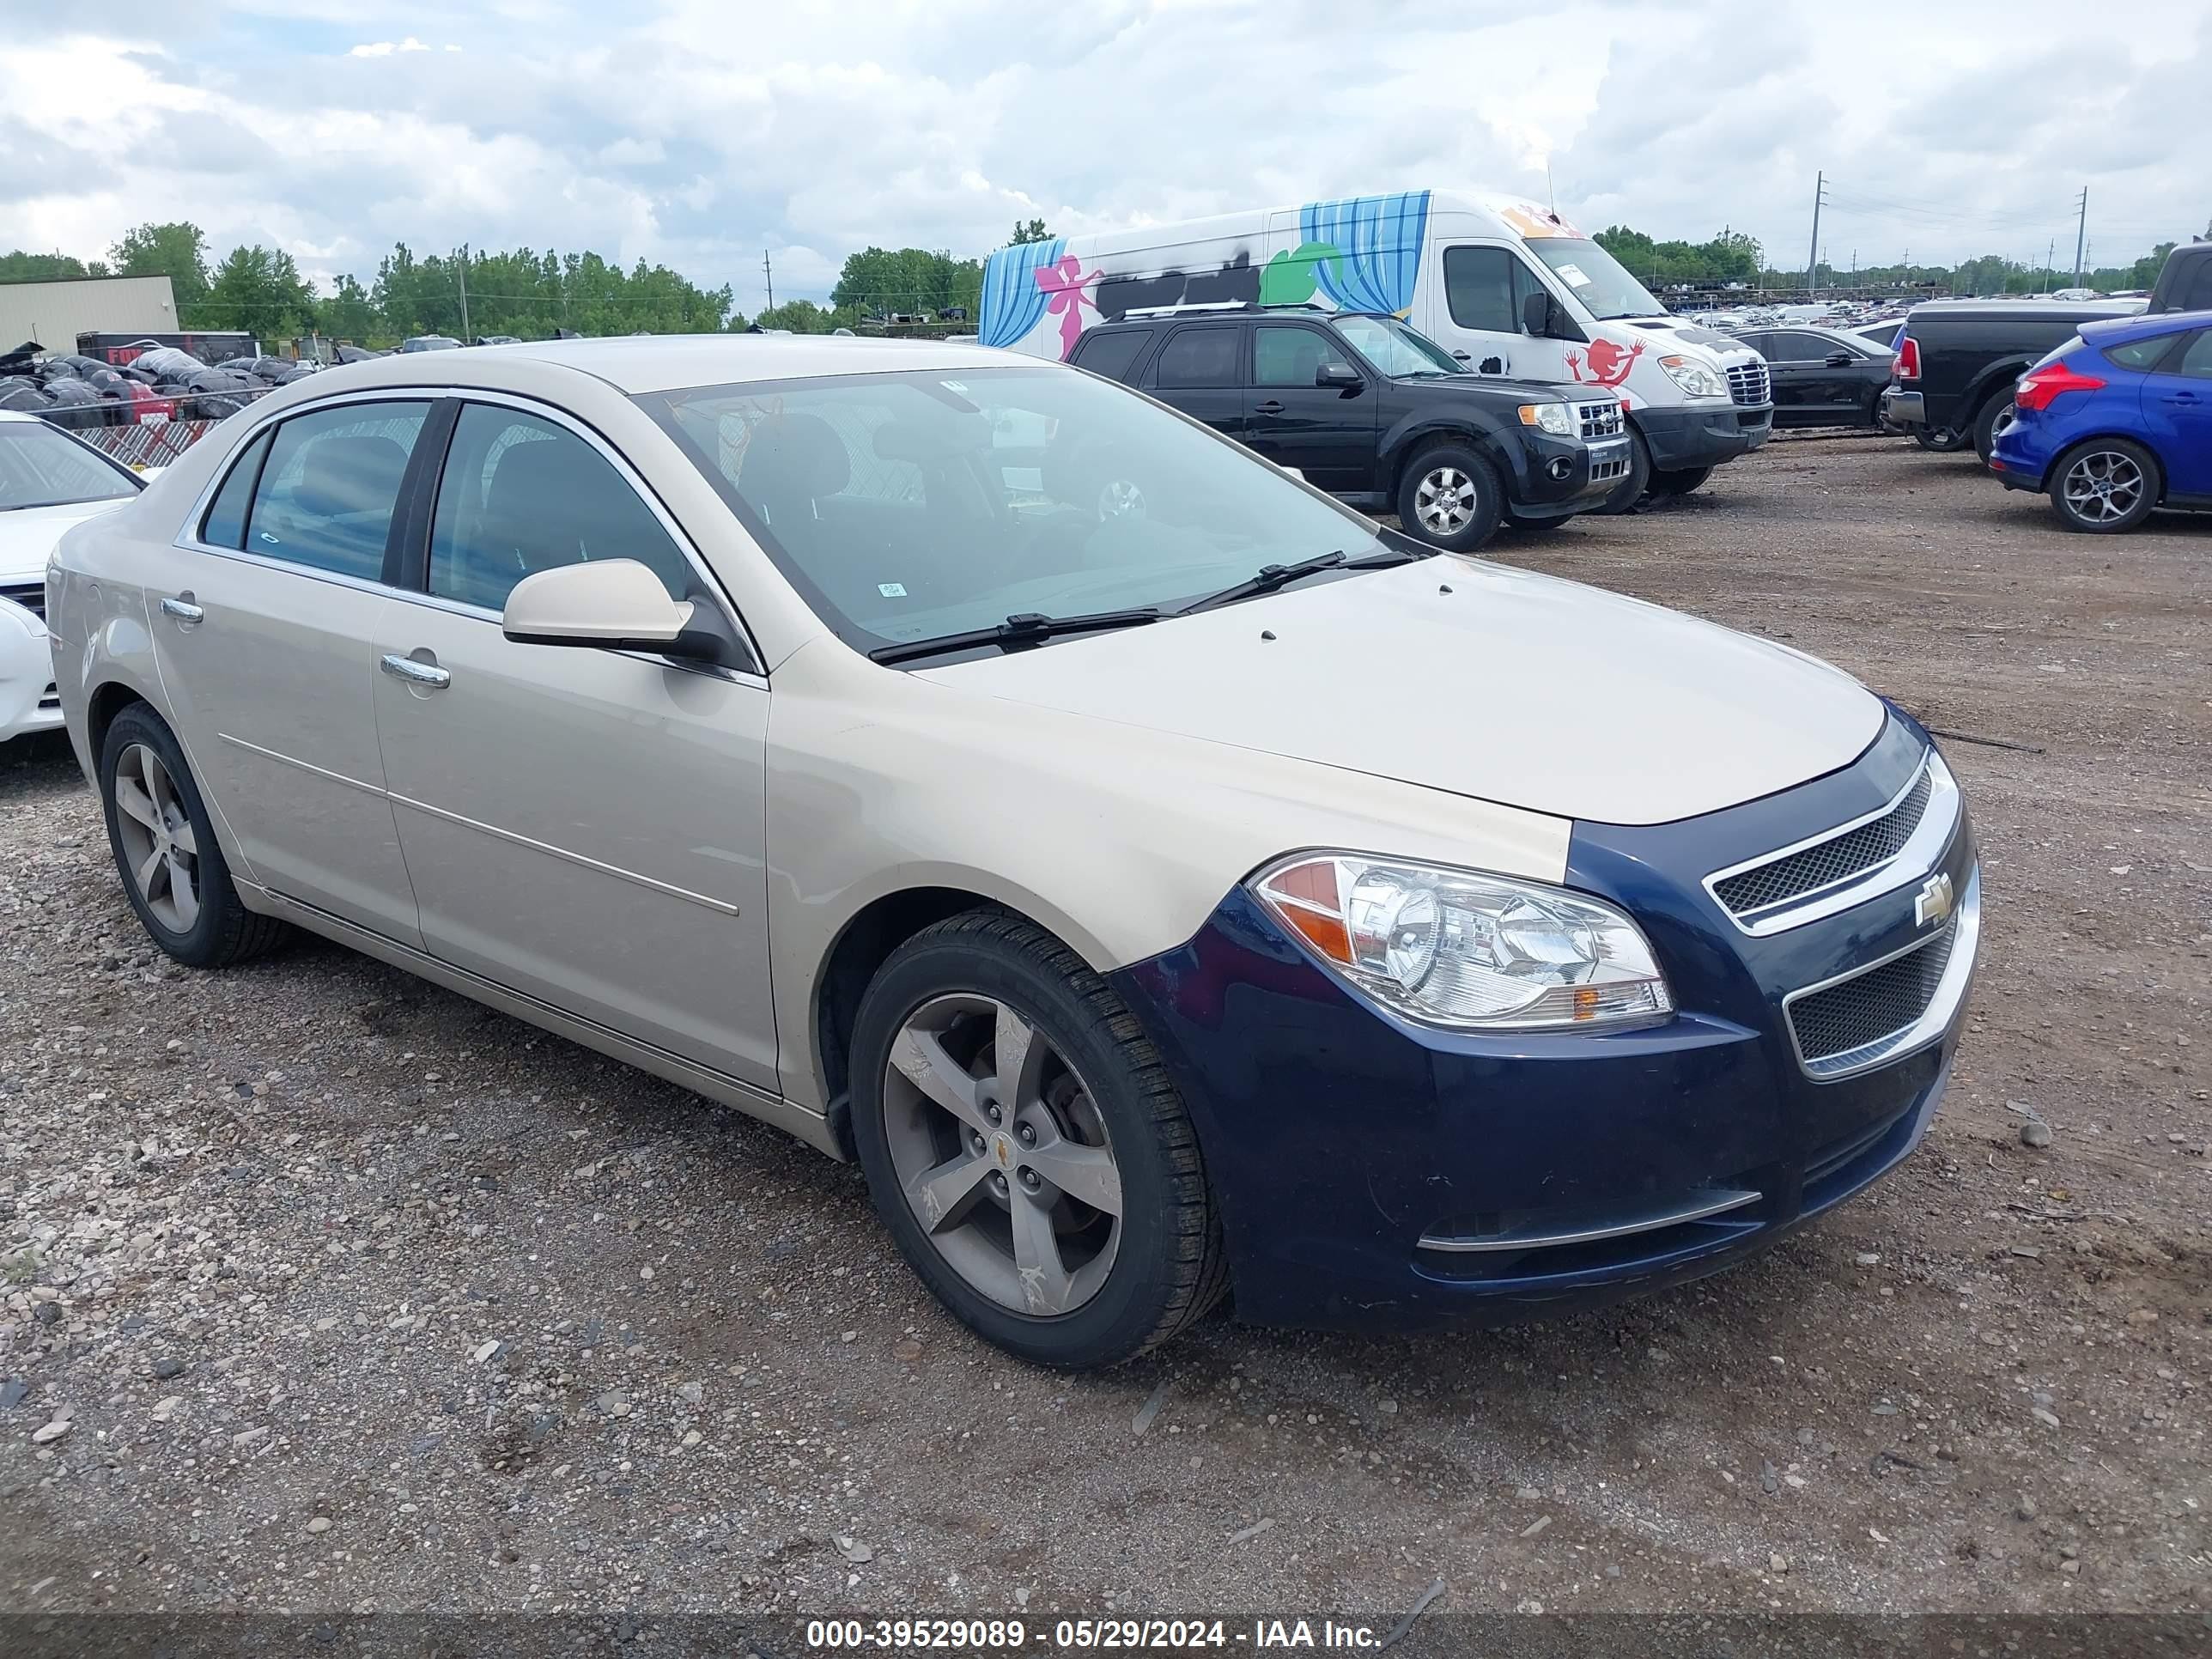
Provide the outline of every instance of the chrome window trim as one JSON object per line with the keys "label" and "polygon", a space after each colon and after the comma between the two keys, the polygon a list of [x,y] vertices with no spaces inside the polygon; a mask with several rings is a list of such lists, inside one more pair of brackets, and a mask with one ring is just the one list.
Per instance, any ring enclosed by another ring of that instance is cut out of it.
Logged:
{"label": "chrome window trim", "polygon": [[[202,489],[172,544],[182,550],[235,559],[395,599],[499,621],[499,614],[429,592],[426,556],[423,590],[397,587],[244,550],[214,546],[200,539],[198,533],[215,496],[247,451],[264,431],[293,418],[356,403],[451,401],[501,405],[562,427],[599,453],[648,507],[709,593],[718,600],[756,667],[726,671],[733,680],[766,685],[765,656],[744,620],[743,611],[682,526],[634,466],[593,428],[568,411],[538,398],[492,388],[448,386],[377,387],[334,393],[258,416]],[[430,507],[434,531],[437,491],[434,488]],[[665,660],[635,653],[623,653],[650,662]]]}
{"label": "chrome window trim", "polygon": [[[1892,891],[1924,875],[1940,859],[1959,822],[1963,802],[1954,776],[1932,745],[1902,788],[1883,806],[1814,836],[1708,874],[1702,884],[1716,907],[1741,932],[1752,937],[1766,937],[1819,921]],[[1917,786],[1924,771],[1931,784],[1928,803],[1914,831],[1893,854],[1847,877],[1741,917],[1731,909],[1717,893],[1719,884],[1842,837],[1893,813]]]}
{"label": "chrome window trim", "polygon": [[1854,1049],[1808,1062],[1800,1043],[1791,1010],[1800,1000],[1840,985],[1936,944],[1942,936],[1936,933],[1841,974],[1790,993],[1783,1000],[1784,1022],[1802,1071],[1817,1082],[1831,1082],[1850,1077],[1902,1057],[1942,1038],[1961,1007],[1976,963],[1979,928],[1979,863],[1971,867],[1954,917],[1950,956],[1934,994],[1920,1016],[1909,1024]]}

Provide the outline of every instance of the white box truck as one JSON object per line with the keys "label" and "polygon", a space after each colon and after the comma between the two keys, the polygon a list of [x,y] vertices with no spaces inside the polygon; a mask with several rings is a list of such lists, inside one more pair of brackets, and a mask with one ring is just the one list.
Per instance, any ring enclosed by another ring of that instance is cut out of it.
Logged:
{"label": "white box truck", "polygon": [[1632,473],[1602,510],[1625,511],[1647,490],[1683,494],[1703,483],[1713,467],[1755,449],[1771,432],[1771,401],[1765,360],[1733,338],[1673,315],[1602,247],[1540,204],[1512,197],[1418,189],[1010,246],[992,255],[985,266],[978,331],[981,343],[1066,360],[1088,325],[1149,308],[1175,306],[1304,304],[1398,315],[1484,374],[1604,387],[1621,398],[1635,439]]}

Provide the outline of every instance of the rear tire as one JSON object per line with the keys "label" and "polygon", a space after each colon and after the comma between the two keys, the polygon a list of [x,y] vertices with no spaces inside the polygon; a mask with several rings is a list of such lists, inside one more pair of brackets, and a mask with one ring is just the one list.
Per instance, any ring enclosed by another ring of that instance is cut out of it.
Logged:
{"label": "rear tire", "polygon": [[1710,467],[1656,471],[1651,474],[1650,488],[1651,494],[1672,496],[1686,495],[1701,487],[1710,477],[1714,469]]}
{"label": "rear tire", "polygon": [[1913,432],[1915,440],[1921,448],[1935,453],[1954,453],[1964,447],[1967,440],[1965,436],[1951,428],[1923,428]]}
{"label": "rear tire", "polygon": [[1113,1366],[1169,1340],[1205,1315],[1227,1289],[1226,1255],[1194,1126],[1155,1049],[1113,989],[1066,945],[1024,918],[979,909],[932,926],[895,950],[865,994],[856,1019],[851,1078],[854,1140],[878,1212],[915,1272],[952,1314],[988,1340],[1034,1364],[1067,1370]]}
{"label": "rear tire", "polygon": [[2154,455],[2142,446],[2122,438],[2091,438],[2061,454],[2050,471],[2048,489],[2053,510],[2063,527],[2083,534],[2113,534],[2133,529],[2148,519],[2162,493],[2162,480]]}
{"label": "rear tire", "polygon": [[1425,544],[1448,552],[1466,553],[1477,550],[1492,539],[1501,520],[1504,501],[1497,472],[1488,461],[1463,442],[1445,442],[1424,449],[1407,464],[1400,478],[1396,505],[1401,528]]}
{"label": "rear tire", "polygon": [[1632,454],[1630,471],[1620,485],[1596,507],[1587,510],[1602,514],[1619,514],[1632,510],[1650,488],[1654,475],[1647,447],[1640,434],[1632,428],[1629,434]]}
{"label": "rear tire", "polygon": [[1978,412],[1972,428],[1972,443],[1978,456],[1985,465],[1990,458],[1996,433],[2013,418],[2014,404],[2011,398],[2002,392],[1987,399]]}
{"label": "rear tire", "polygon": [[178,740],[165,722],[145,703],[132,703],[115,717],[103,739],[98,769],[109,843],[129,901],[148,933],[166,954],[191,967],[222,968],[259,957],[287,936],[285,923],[246,909],[239,896],[215,832]]}

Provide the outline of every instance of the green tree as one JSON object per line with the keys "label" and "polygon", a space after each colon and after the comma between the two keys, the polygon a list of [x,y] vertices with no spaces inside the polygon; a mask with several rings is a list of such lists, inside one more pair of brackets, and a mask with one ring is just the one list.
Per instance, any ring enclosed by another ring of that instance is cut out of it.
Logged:
{"label": "green tree", "polygon": [[385,333],[382,320],[368,293],[356,277],[348,273],[338,279],[334,295],[319,307],[320,325],[324,331],[337,338],[359,344]]}
{"label": "green tree", "polygon": [[180,327],[210,325],[199,313],[210,290],[204,234],[190,222],[141,224],[129,231],[110,249],[110,264],[117,275],[167,275],[170,279]]}
{"label": "green tree", "polygon": [[927,312],[941,317],[949,308],[964,307],[972,319],[981,296],[981,267],[980,261],[956,259],[948,252],[909,247],[890,251],[872,246],[847,258],[830,296],[833,307],[850,309],[864,317]]}
{"label": "green tree", "polygon": [[795,333],[820,334],[830,332],[838,325],[834,319],[834,313],[810,300],[798,298],[763,310],[750,320],[763,330],[787,329]]}
{"label": "green tree", "polygon": [[1042,218],[1034,217],[1026,222],[1016,222],[1009,245],[1020,245],[1042,242],[1051,240],[1051,234]]}
{"label": "green tree", "polygon": [[59,253],[32,252],[18,249],[0,257],[0,281],[47,281],[81,278],[89,274],[84,264],[75,258]]}
{"label": "green tree", "polygon": [[315,325],[316,304],[313,291],[301,276],[290,253],[257,246],[236,247],[217,267],[202,307],[204,327],[246,330],[263,339],[297,337],[310,331]]}

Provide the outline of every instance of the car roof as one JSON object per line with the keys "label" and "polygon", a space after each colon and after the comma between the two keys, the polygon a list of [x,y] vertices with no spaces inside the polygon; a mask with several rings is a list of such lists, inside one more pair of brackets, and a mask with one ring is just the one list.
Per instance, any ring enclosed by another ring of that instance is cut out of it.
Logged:
{"label": "car roof", "polygon": [[1056,367],[1045,360],[998,349],[927,341],[880,340],[861,337],[706,334],[607,337],[526,342],[438,353],[395,354],[331,368],[283,391],[313,385],[315,397],[380,386],[449,386],[455,388],[518,389],[545,368],[589,376],[627,395],[722,385],[876,373]]}
{"label": "car roof", "polygon": [[2172,312],[2105,319],[2085,322],[2080,331],[2083,339],[2100,343],[2123,343],[2132,339],[2153,337],[2212,325],[2212,309],[2190,312]]}

